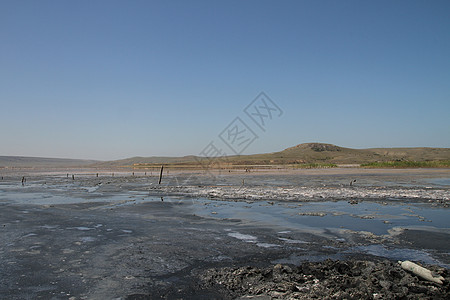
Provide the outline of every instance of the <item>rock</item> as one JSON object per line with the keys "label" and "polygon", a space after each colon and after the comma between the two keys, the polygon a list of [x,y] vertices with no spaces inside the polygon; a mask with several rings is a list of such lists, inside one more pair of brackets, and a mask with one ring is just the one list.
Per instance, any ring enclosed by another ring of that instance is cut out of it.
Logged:
{"label": "rock", "polygon": [[442,284],[445,279],[441,276],[433,276],[433,275],[431,271],[412,262],[408,261],[402,261],[404,262],[399,262],[402,268],[405,270],[409,271],[418,276],[426,280],[440,284]]}
{"label": "rock", "polygon": [[306,216],[316,216],[323,217],[327,215],[327,213],[321,212],[305,212],[303,213],[298,213],[299,215]]}
{"label": "rock", "polygon": [[256,300],[271,300],[272,298],[270,296],[266,295],[247,295],[237,298],[237,300],[245,300],[249,299]]}

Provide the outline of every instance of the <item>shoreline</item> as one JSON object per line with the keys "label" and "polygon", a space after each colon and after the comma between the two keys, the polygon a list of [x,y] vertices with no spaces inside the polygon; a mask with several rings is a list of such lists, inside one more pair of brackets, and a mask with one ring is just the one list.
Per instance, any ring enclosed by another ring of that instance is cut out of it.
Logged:
{"label": "shoreline", "polygon": [[[362,297],[362,291],[387,297],[407,295],[420,299],[448,297],[449,285],[430,284],[397,268],[396,260],[409,260],[420,263],[448,278],[450,237],[447,208],[412,196],[427,195],[446,201],[450,188],[433,180],[450,178],[449,172],[419,170],[415,173],[389,172],[360,174],[354,186],[348,186],[353,173],[280,173],[248,172],[217,174],[212,177],[207,174],[178,173],[170,170],[165,174],[161,185],[157,184],[158,175],[141,176],[127,172],[114,175],[87,173],[66,179],[66,171],[55,173],[31,173],[25,184],[20,184],[21,173],[10,174],[0,182],[0,258],[4,267],[0,277],[0,293],[11,299],[61,297],[71,299],[158,299],[162,298],[251,299],[257,295],[260,299],[283,299],[308,297],[309,293],[316,293],[321,298],[334,296],[342,288],[341,297]],[[351,192],[366,195],[368,191],[395,193],[403,197],[389,200],[382,193],[379,200],[350,198]],[[195,191],[211,190],[243,194],[237,198],[195,195]],[[318,195],[309,202],[305,193],[298,199],[287,200],[288,188]],[[260,199],[248,199],[244,197],[265,192],[276,193]],[[170,189],[189,189],[181,195],[171,196]],[[380,280],[397,282],[390,286],[379,284]],[[248,282],[259,289],[248,290]],[[358,268],[365,271],[359,275],[354,272]],[[292,285],[299,278],[305,279],[296,285]],[[263,281],[260,274],[269,274]]]}
{"label": "shoreline", "polygon": [[[310,175],[323,175],[370,174],[412,174],[427,174],[448,173],[450,176],[450,168],[374,168],[352,167],[322,168],[314,168],[302,169],[284,168],[262,169],[254,168],[246,172],[246,168],[230,169],[219,169],[215,168],[201,169],[180,169],[174,168],[169,165],[164,165],[164,171],[170,170],[173,174],[184,174],[188,173],[203,174],[219,174],[226,175],[227,173],[252,175],[255,174],[264,174],[283,175],[287,174]],[[129,175],[134,172],[136,176],[143,176],[144,173],[156,175],[160,171],[160,167],[144,169],[128,167],[124,168],[32,168],[14,168],[8,167],[4,168],[0,168],[0,174],[18,174],[65,175],[66,173],[73,174],[95,175],[98,173],[104,175],[109,175],[113,173],[116,175]]]}

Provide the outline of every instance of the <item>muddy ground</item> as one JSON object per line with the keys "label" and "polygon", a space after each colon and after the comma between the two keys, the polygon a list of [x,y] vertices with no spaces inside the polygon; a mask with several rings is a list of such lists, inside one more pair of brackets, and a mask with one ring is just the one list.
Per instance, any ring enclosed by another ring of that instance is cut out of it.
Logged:
{"label": "muddy ground", "polygon": [[[346,201],[326,202],[328,209],[315,202],[309,204],[293,202],[286,203],[281,200],[252,202],[232,200],[165,196],[148,187],[152,178],[116,174],[115,178],[90,175],[79,175],[73,180],[62,174],[29,176],[23,187],[19,176],[6,178],[0,184],[0,294],[2,299],[187,299],[296,299],[345,299],[409,299],[446,299],[449,294],[448,281],[442,286],[424,281],[398,267],[397,260],[409,259],[424,265],[448,279],[450,239],[449,224],[445,217],[449,210],[445,206],[447,199],[425,199],[387,200],[386,204],[376,202],[352,204]],[[393,213],[389,216],[371,210],[385,209],[406,212],[400,217]],[[430,188],[442,194],[448,192],[448,188],[441,185]],[[428,194],[430,189],[427,182],[422,189]],[[337,214],[332,213],[338,208],[343,210]],[[407,182],[407,178],[401,176],[400,181]]]}
{"label": "muddy ground", "polygon": [[450,287],[448,280],[448,270],[434,266],[428,267],[433,271],[446,277],[447,281],[442,285],[419,280],[416,276],[402,270],[398,263],[386,260],[358,260],[350,259],[343,261],[326,260],[322,262],[304,262],[299,266],[291,266],[278,264],[272,267],[264,268],[248,267],[213,269],[207,271],[200,276],[207,286],[215,287],[223,293],[224,297],[244,299],[448,299],[450,295]]}

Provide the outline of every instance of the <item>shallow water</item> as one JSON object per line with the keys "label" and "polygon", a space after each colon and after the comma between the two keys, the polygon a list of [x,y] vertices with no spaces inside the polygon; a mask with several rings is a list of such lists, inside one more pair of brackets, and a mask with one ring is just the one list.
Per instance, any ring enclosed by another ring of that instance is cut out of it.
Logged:
{"label": "shallow water", "polygon": [[450,186],[450,178],[433,178],[429,179],[426,179],[426,182],[430,183],[434,185],[443,186]]}
{"label": "shallow water", "polygon": [[448,229],[450,225],[449,215],[450,211],[448,208],[436,208],[421,204],[414,205],[401,203],[397,203],[386,205],[380,203],[363,201],[354,205],[350,204],[346,201],[307,202],[300,204],[257,202],[250,203],[244,202],[217,201],[205,199],[198,199],[191,201],[197,214],[204,217],[223,219],[242,219],[256,224],[275,226],[293,229],[320,228],[345,228],[357,231],[367,231],[378,235],[387,234],[389,229],[396,227],[407,227],[411,226],[418,227],[432,227],[444,229]]}
{"label": "shallow water", "polygon": [[[0,182],[0,202],[26,206],[42,205],[47,206],[80,203],[105,203],[108,207],[117,208],[154,202],[178,203],[195,215],[206,219],[221,220],[238,220],[242,223],[288,231],[309,232],[320,235],[331,232],[336,233],[347,230],[354,232],[366,232],[379,236],[388,236],[391,230],[398,228],[414,228],[424,230],[430,229],[450,233],[450,223],[448,203],[450,199],[450,176],[445,172],[435,177],[403,174],[373,175],[337,175],[317,176],[246,174],[240,176],[223,174],[213,177],[186,174],[166,176],[162,185],[157,185],[154,177],[116,175],[95,177],[88,174],[76,175],[75,180],[60,174],[29,176],[25,185],[19,184],[20,177],[7,179]],[[262,240],[242,232],[227,232],[228,236],[247,242],[251,242],[262,248],[271,248],[291,244],[301,244],[302,240],[277,238],[276,241]],[[395,258],[392,251],[382,251],[378,248],[355,248],[350,251],[374,254]],[[349,178],[358,180],[350,187]],[[91,242],[90,237],[82,242]]]}
{"label": "shallow water", "polygon": [[[316,228],[346,228],[357,231],[368,231],[378,235],[385,234],[393,227],[428,226],[443,229],[450,228],[449,210],[446,205],[450,199],[450,179],[445,172],[438,177],[399,175],[360,175],[352,187],[347,183],[349,176],[330,175],[326,176],[269,175],[259,174],[242,176],[238,178],[234,175],[220,175],[213,177],[185,174],[168,177],[165,185],[155,185],[153,177],[118,176],[112,177],[85,175],[76,175],[76,181],[63,175],[41,175],[29,177],[24,187],[17,183],[20,177],[7,179],[0,182],[0,202],[30,205],[51,205],[93,202],[107,202],[119,206],[142,203],[150,201],[182,202],[192,206],[192,210],[199,216],[219,219],[238,219],[253,223],[297,229]],[[179,183],[196,181],[201,185],[179,185]],[[240,183],[241,177],[245,179],[245,186]],[[397,186],[391,185],[393,178]],[[209,182],[216,186],[204,185]]]}
{"label": "shallow water", "polygon": [[353,247],[345,251],[332,254],[327,254],[313,253],[306,255],[293,254],[288,257],[275,260],[271,263],[278,264],[290,264],[299,265],[305,261],[314,261],[312,262],[322,261],[326,259],[345,259],[349,254],[360,253],[387,258],[392,260],[405,261],[403,260],[419,261],[428,264],[436,264],[450,269],[450,264],[446,264],[432,257],[430,253],[421,250],[404,248],[393,248],[378,244],[372,244],[374,245],[359,246]]}

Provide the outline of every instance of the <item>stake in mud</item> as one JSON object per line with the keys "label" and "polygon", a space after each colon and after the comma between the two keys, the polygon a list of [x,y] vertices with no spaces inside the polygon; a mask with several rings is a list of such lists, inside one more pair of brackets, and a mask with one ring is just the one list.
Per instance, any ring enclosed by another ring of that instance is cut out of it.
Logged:
{"label": "stake in mud", "polygon": [[164,167],[162,164],[160,172],[159,180],[158,184],[161,184],[162,177],[163,173],[163,169]]}

